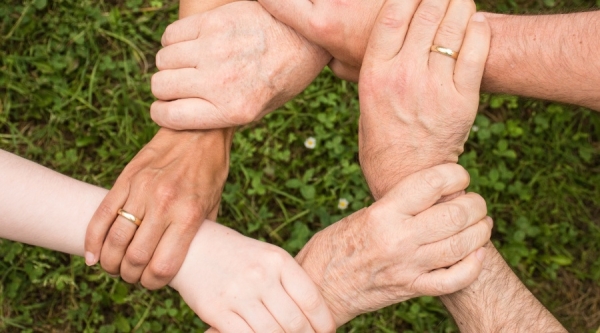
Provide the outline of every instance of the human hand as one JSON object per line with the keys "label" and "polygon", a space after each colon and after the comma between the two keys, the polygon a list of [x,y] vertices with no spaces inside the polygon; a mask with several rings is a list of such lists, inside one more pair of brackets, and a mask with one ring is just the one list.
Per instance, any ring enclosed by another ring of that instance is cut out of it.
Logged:
{"label": "human hand", "polygon": [[[480,84],[490,43],[490,29],[482,14],[473,15],[476,5],[470,0],[423,0],[418,9],[412,8],[404,1],[388,0],[382,9],[370,40],[361,72],[359,87],[361,114],[359,124],[359,155],[362,169],[373,193],[376,198],[384,195],[391,186],[407,175],[424,168],[443,163],[457,162],[478,110]],[[460,52],[457,60],[430,50],[432,44],[443,46]]]}
{"label": "human hand", "polygon": [[477,194],[470,193],[443,203],[436,204],[441,197],[464,190],[469,185],[469,174],[458,164],[445,164],[417,172],[405,178],[379,201],[316,234],[302,250],[296,259],[320,289],[339,326],[360,314],[376,310],[392,304],[423,295],[437,296],[455,292],[471,284],[479,276],[486,251],[482,247],[490,238],[493,222],[487,215],[486,201]]}
{"label": "human hand", "polygon": [[[157,289],[167,284],[177,272],[183,261],[191,241],[205,217],[216,219],[221,193],[228,174],[230,148],[233,130],[197,131],[178,132],[167,129],[160,129],[156,136],[129,163],[95,213],[88,227],[85,241],[86,261],[90,266],[100,260],[102,266],[109,274],[120,275],[126,282],[133,283],[139,282],[148,289]],[[139,227],[116,213],[121,208],[143,221]]]}
{"label": "human hand", "polygon": [[312,82],[329,60],[329,56],[325,51],[310,43],[290,28],[277,21],[258,2],[238,1],[207,12],[180,20],[167,27],[162,40],[164,48],[157,53],[156,64],[160,71],[152,77],[152,91],[158,99],[151,107],[151,114],[154,121],[161,126],[174,129],[200,129],[223,128],[246,124],[256,120],[290,100]]}
{"label": "human hand", "polygon": [[[335,74],[345,80],[358,81],[361,66],[369,37],[376,18],[385,0],[378,0],[362,1],[358,0],[344,1],[320,0],[258,0],[262,5],[277,19],[292,28],[310,41],[326,49],[334,58],[329,64]],[[404,1],[401,5],[414,8],[418,2],[417,0]]]}
{"label": "human hand", "polygon": [[278,247],[246,237],[232,230],[211,221],[205,221],[196,236],[183,265],[171,284],[181,295],[185,301],[203,321],[212,326],[211,332],[233,333],[254,332],[335,332],[335,325],[332,316],[317,288],[308,276],[290,255]]}

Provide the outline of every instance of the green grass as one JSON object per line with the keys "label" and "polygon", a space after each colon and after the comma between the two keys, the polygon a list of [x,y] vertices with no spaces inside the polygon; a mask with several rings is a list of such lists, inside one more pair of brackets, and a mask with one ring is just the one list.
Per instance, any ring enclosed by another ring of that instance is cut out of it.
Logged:
{"label": "green grass", "polygon": [[[157,132],[147,113],[152,99],[148,80],[154,71],[153,60],[164,27],[176,18],[176,2],[129,0],[93,1],[57,0],[5,1],[0,6],[0,147],[87,182],[109,187],[129,160]],[[482,96],[480,114],[461,162],[472,174],[472,189],[484,195],[496,224],[493,240],[517,274],[572,332],[596,332],[600,324],[600,115],[580,108],[505,96]],[[357,129],[358,107],[356,86],[336,80],[327,70],[303,94],[260,123],[241,130],[235,137],[230,176],[225,191],[220,221],[248,235],[277,244],[294,253],[318,230],[371,203],[357,160]],[[112,279],[96,268],[86,268],[82,259],[0,240],[0,331],[51,332],[103,332],[152,331],[185,332],[205,327],[171,289],[153,292]],[[340,330],[350,332],[455,332],[456,328],[437,299],[425,297],[359,317]],[[481,0],[480,9],[516,13],[561,12],[592,8],[598,1],[522,0]],[[315,150],[305,149],[303,141],[312,135],[318,141]],[[342,212],[336,207],[339,197],[350,200],[350,209]]]}

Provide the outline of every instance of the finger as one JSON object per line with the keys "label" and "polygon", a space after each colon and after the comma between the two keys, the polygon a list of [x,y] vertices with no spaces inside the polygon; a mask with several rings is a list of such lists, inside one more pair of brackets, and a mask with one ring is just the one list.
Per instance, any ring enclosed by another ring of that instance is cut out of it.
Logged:
{"label": "finger", "polygon": [[463,260],[448,268],[443,268],[421,275],[415,282],[415,287],[420,291],[422,295],[437,296],[453,293],[458,291],[468,286],[477,279],[482,270],[483,264],[487,250],[482,247],[468,256]]}
{"label": "finger", "polygon": [[203,59],[199,55],[203,49],[199,48],[201,44],[195,39],[194,40],[178,42],[165,47],[158,52],[156,56],[156,65],[159,70],[189,68],[195,68],[198,64],[198,59]]}
{"label": "finger", "polygon": [[297,31],[302,35],[311,39],[310,36],[314,29],[311,26],[310,19],[313,14],[313,10],[314,6],[312,1],[306,0],[290,0],[286,1],[274,0],[261,0],[259,1],[268,12],[280,21]]}
{"label": "finger", "polygon": [[[188,215],[179,216],[170,218],[168,226],[155,250],[151,260],[142,275],[141,282],[144,287],[151,290],[162,288],[170,282],[177,273],[182,265],[191,243],[199,228],[204,219],[198,211],[189,211]],[[179,211],[175,208],[174,211]]]}
{"label": "finger", "polygon": [[207,216],[206,219],[213,221],[217,221],[217,219],[220,207],[221,201],[221,199],[220,198],[218,202],[216,205],[212,210]]}
{"label": "finger", "polygon": [[410,175],[404,179],[398,184],[385,196],[378,202],[386,203],[394,207],[402,214],[411,215],[415,215],[429,208],[444,196],[452,194],[466,189],[469,184],[470,178],[468,173],[464,168],[457,164],[444,164],[420,171]]}
{"label": "finger", "polygon": [[445,15],[450,0],[423,0],[415,12],[408,31],[403,49],[404,54],[411,60],[429,59],[429,52],[440,24]]}
{"label": "finger", "polygon": [[[448,9],[435,37],[433,44],[459,52],[461,49],[469,20],[476,10],[475,3],[471,0],[451,0]],[[455,59],[437,52],[430,52],[429,65],[430,69],[435,73],[439,75],[448,82],[453,79],[453,75],[456,63]]]}
{"label": "finger", "polygon": [[293,264],[286,265],[283,269],[281,279],[282,285],[287,293],[300,309],[308,320],[311,326],[315,332],[334,332],[336,329],[335,321],[323,297],[314,283],[300,266],[293,262]]}
{"label": "finger", "polygon": [[254,333],[254,332],[242,317],[235,313],[229,313],[225,314],[219,314],[215,321],[216,323],[214,324],[212,329],[216,330],[221,333]]}
{"label": "finger", "polygon": [[151,83],[152,94],[158,99],[166,101],[202,96],[205,91],[208,84],[197,69],[193,68],[184,68],[180,69],[163,70],[156,73],[152,76]]}
{"label": "finger", "polygon": [[419,1],[412,0],[408,1],[396,0],[387,0],[383,6],[375,22],[365,53],[364,64],[371,66],[375,63],[382,61],[387,61],[395,57],[403,46],[406,34],[414,12],[418,5]]}
{"label": "finger", "polygon": [[340,79],[349,81],[354,82],[358,82],[360,70],[360,68],[352,67],[334,58],[328,65],[335,75]]}
{"label": "finger", "polygon": [[248,323],[248,325],[252,328],[254,332],[284,332],[283,328],[279,324],[272,315],[267,309],[263,303],[259,303],[255,304],[249,304],[245,305],[236,312]]}
{"label": "finger", "polygon": [[485,200],[479,195],[475,193],[467,193],[467,194],[444,203],[438,204],[417,215],[410,223],[409,227],[415,238],[416,242],[422,245],[429,244],[451,237],[482,220],[487,214],[487,206]]}
{"label": "finger", "polygon": [[[490,239],[493,226],[492,218],[486,217],[477,223],[458,233],[448,238],[438,242],[426,245],[419,250],[424,258],[428,258],[427,268],[430,270],[452,266],[487,243]],[[436,258],[438,260],[432,260]]]}
{"label": "finger", "polygon": [[[109,230],[108,234],[101,251],[100,258],[100,262],[104,270],[110,274],[116,275],[120,273],[120,267],[127,248],[129,245],[138,227],[132,222],[119,215]],[[142,220],[144,219],[144,204],[137,199],[145,197],[138,191],[134,188],[131,193],[124,206],[123,210]]]}
{"label": "finger", "polygon": [[157,247],[163,236],[167,227],[166,221],[161,215],[154,212],[150,212],[144,217],[144,221],[136,231],[133,239],[127,248],[124,258],[121,264],[120,273],[124,281],[134,284],[139,282],[145,269],[151,260]]}
{"label": "finger", "polygon": [[307,332],[312,332],[311,325],[304,314],[297,305],[283,289],[277,288],[263,298],[263,303],[272,316],[276,320],[286,333]]}
{"label": "finger", "polygon": [[175,130],[213,129],[225,128],[237,126],[232,120],[222,114],[220,110],[215,105],[208,101],[200,98],[187,98],[167,102],[163,101],[156,101],[151,106],[151,118],[160,126]]}
{"label": "finger", "polygon": [[177,43],[196,39],[200,36],[202,23],[205,17],[204,14],[199,14],[191,16],[179,20],[172,23],[166,28],[161,39],[161,43],[163,47],[165,47]]}
{"label": "finger", "polygon": [[483,13],[476,13],[471,19],[468,25],[465,38],[455,68],[454,80],[456,88],[463,96],[467,96],[479,93],[480,87],[485,65],[489,52],[491,36],[491,31],[488,23]]}
{"label": "finger", "polygon": [[85,256],[86,264],[90,266],[95,264],[99,261],[101,249],[106,238],[109,230],[117,217],[117,211],[124,206],[129,194],[129,185],[126,181],[117,181],[111,190],[103,200],[93,216],[86,230],[85,245]]}

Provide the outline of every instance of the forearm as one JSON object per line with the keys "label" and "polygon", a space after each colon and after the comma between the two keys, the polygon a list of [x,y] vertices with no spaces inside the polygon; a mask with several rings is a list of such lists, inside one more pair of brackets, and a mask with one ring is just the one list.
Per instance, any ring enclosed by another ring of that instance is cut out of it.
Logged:
{"label": "forearm", "polygon": [[483,81],[483,90],[491,92],[512,94],[581,105],[600,111],[600,56],[597,51],[597,39],[600,34],[600,11],[591,12],[555,15],[547,15],[527,16],[487,14],[492,31],[492,41]]}
{"label": "forearm", "polygon": [[461,332],[567,332],[564,328],[521,282],[491,243],[487,244],[488,249],[483,270],[478,279],[470,286],[456,293],[440,297],[454,318]]}
{"label": "forearm", "polygon": [[[42,247],[79,256],[84,255],[84,241],[87,223],[108,191],[104,189],[73,179],[7,152],[0,150],[0,207],[0,238]],[[222,227],[211,221],[206,220],[193,241],[190,248],[195,250],[188,253],[180,271],[170,284],[174,286],[190,268],[201,254],[197,250],[215,230]]]}

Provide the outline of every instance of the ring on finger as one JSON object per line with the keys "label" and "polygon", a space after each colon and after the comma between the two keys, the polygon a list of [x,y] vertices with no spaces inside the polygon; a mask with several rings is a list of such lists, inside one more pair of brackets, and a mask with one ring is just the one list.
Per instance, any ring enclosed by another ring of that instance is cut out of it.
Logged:
{"label": "ring on finger", "polygon": [[136,217],[132,214],[122,209],[119,209],[117,213],[117,214],[121,216],[127,220],[133,223],[137,226],[139,227],[143,221]]}
{"label": "ring on finger", "polygon": [[443,55],[448,56],[456,60],[458,58],[458,54],[459,52],[442,46],[436,45],[432,45],[430,49],[430,51],[438,53]]}

